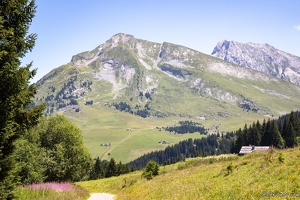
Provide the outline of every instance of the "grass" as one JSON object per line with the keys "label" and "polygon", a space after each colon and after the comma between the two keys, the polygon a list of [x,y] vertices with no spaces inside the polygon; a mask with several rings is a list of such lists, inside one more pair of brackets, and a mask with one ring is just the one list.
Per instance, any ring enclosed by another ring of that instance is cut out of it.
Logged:
{"label": "grass", "polygon": [[[167,141],[171,145],[178,143],[180,141],[190,138],[200,138],[204,136],[196,133],[192,134],[182,134],[184,135],[175,134],[165,131],[160,131],[155,127],[160,127],[173,126],[176,122],[176,118],[161,119],[153,118],[149,118],[147,119],[135,116],[130,114],[117,111],[112,111],[112,109],[98,105],[91,106],[86,106],[84,112],[80,113],[74,113],[74,111],[70,111],[63,113],[75,124],[82,129],[84,142],[94,158],[98,156],[104,159],[109,160],[112,156],[117,161],[121,161],[124,163],[128,162],[150,151],[165,149],[166,145],[159,144],[160,141]],[[101,146],[99,144],[111,143],[110,147]],[[131,129],[131,131],[127,131],[127,127]]]}
{"label": "grass", "polygon": [[84,189],[80,186],[68,183],[43,183],[39,184],[34,184],[26,186],[19,186],[16,191],[16,195],[15,193],[17,199],[28,200],[33,200],[31,199],[40,200],[58,200],[56,199],[65,200],[79,200],[86,199],[89,197],[89,193]]}
{"label": "grass", "polygon": [[167,166],[160,166],[160,175],[151,180],[147,180],[141,177],[141,171],[117,177],[76,183],[91,192],[104,192],[116,194],[118,199],[220,199],[262,199],[274,195],[273,199],[280,199],[287,194],[289,199],[297,199],[300,195],[300,148],[298,148],[283,150],[273,150],[266,152],[257,152],[241,157],[234,155],[225,155],[218,157],[196,158],[187,160],[183,162]]}

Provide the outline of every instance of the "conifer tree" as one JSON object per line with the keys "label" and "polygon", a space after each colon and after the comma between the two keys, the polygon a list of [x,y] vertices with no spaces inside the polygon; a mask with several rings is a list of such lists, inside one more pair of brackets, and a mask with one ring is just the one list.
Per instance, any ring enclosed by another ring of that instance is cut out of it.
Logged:
{"label": "conifer tree", "polygon": [[261,141],[261,145],[266,146],[272,145],[271,136],[271,122],[269,118],[266,124],[264,119],[263,128],[263,135]]}
{"label": "conifer tree", "polygon": [[258,129],[257,128],[256,124],[253,121],[252,127],[251,124],[249,130],[250,140],[249,140],[252,145],[260,145],[261,140],[261,136]]}
{"label": "conifer tree", "polygon": [[249,138],[249,131],[246,123],[243,130],[243,145],[249,145],[250,144],[249,141],[250,143]]}
{"label": "conifer tree", "polygon": [[1,82],[0,87],[0,169],[0,199],[12,199],[14,190],[17,180],[16,178],[15,161],[12,155],[14,151],[14,142],[28,129],[36,125],[44,109],[44,105],[28,107],[37,91],[37,89],[34,85],[30,85],[30,79],[36,74],[36,70],[31,70],[31,63],[25,66],[21,67],[21,60],[27,52],[32,50],[34,46],[36,38],[36,34],[28,34],[28,30],[35,13],[36,6],[34,0],[0,0],[0,78]]}
{"label": "conifer tree", "polygon": [[101,161],[99,157],[97,157],[96,161],[90,174],[90,179],[95,180],[103,177],[103,170],[101,165]]}
{"label": "conifer tree", "polygon": [[237,132],[237,139],[235,143],[235,149],[236,153],[238,153],[243,145],[244,145],[244,137],[243,133],[241,129],[240,128]]}
{"label": "conifer tree", "polygon": [[287,134],[289,122],[289,117],[286,117],[283,121],[281,134],[284,140],[286,141],[287,137]]}
{"label": "conifer tree", "polygon": [[275,145],[275,146],[280,148],[284,147],[284,141],[281,135],[275,122],[275,120],[272,120],[270,126],[271,143],[271,144]]}
{"label": "conifer tree", "polygon": [[260,120],[257,120],[256,125],[256,127],[260,134],[260,136],[261,138],[263,134],[262,131],[262,126],[259,121]]}
{"label": "conifer tree", "polygon": [[300,121],[295,112],[292,111],[290,115],[289,121],[291,122],[289,123],[292,123],[296,136],[300,136]]}
{"label": "conifer tree", "polygon": [[106,176],[104,177],[109,177],[116,176],[117,174],[116,162],[115,162],[114,158],[111,158],[111,159],[107,167]]}
{"label": "conifer tree", "polygon": [[286,130],[285,140],[287,148],[288,147],[293,147],[297,145],[296,138],[296,132],[293,126],[292,122],[289,122]]}

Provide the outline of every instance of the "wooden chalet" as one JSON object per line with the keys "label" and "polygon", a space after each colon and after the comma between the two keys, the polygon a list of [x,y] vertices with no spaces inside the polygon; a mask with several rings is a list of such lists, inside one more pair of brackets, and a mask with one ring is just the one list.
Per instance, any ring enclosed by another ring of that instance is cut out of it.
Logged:
{"label": "wooden chalet", "polygon": [[242,146],[241,151],[240,149],[239,155],[243,155],[251,153],[254,151],[265,151],[269,150],[270,147],[268,146],[256,146],[252,145],[254,146],[248,145],[250,146]]}

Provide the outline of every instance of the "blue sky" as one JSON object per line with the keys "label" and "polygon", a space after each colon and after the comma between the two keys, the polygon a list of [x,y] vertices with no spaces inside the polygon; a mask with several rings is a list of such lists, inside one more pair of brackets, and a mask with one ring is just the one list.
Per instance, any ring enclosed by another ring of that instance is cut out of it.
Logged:
{"label": "blue sky", "polygon": [[218,41],[226,39],[241,42],[267,43],[279,49],[295,55],[300,56],[300,0],[294,0],[199,0],[104,0],[36,0],[37,12],[30,28],[30,33],[37,33],[38,37],[35,47],[32,52],[27,54],[22,63],[26,64],[33,60],[33,68],[38,68],[37,76],[33,79],[34,83],[53,69],[69,62],[72,56],[83,51],[92,50],[118,33],[130,34],[137,38],[160,43],[165,41],[185,46],[210,55]]}

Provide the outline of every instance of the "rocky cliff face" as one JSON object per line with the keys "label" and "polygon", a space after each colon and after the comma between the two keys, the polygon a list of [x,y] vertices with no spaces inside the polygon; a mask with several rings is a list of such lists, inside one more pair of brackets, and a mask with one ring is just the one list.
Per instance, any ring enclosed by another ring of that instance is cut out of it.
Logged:
{"label": "rocky cliff face", "polygon": [[214,49],[211,55],[229,62],[242,66],[256,70],[264,73],[293,83],[300,84],[300,57],[295,56],[277,49],[272,46],[268,44],[242,43],[231,41],[223,40],[225,41],[220,41]]}

